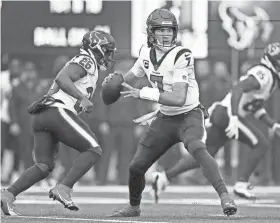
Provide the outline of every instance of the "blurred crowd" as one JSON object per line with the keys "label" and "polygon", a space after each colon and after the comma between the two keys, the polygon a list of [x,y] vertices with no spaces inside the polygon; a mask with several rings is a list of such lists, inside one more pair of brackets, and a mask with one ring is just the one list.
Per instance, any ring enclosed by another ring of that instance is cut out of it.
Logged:
{"label": "blurred crowd", "polygon": [[[25,169],[33,165],[32,151],[33,147],[33,138],[31,130],[31,115],[28,114],[27,108],[33,101],[46,93],[51,84],[52,79],[67,62],[70,59],[66,56],[59,56],[54,60],[49,76],[42,75],[38,66],[35,62],[16,58],[6,58],[4,54],[2,57],[1,84],[1,184],[8,184],[16,180],[20,173]],[[109,106],[104,105],[100,97],[100,86],[107,73],[101,73],[98,81],[98,85],[93,100],[95,110],[89,114],[82,114],[82,118],[87,122],[96,135],[103,150],[103,156],[99,163],[81,179],[79,183],[93,185],[118,184],[123,185],[127,184],[129,164],[136,150],[137,143],[147,127],[134,124],[132,120],[156,109],[158,105],[148,101],[126,98],[122,98],[116,103]],[[202,103],[208,108],[214,101],[221,100],[231,88],[233,81],[229,71],[228,65],[222,61],[215,61],[201,60],[196,62],[196,75],[200,85],[201,97]],[[73,149],[61,144],[57,159],[56,167],[52,174],[45,180],[39,183],[41,185],[52,185],[64,175],[69,169],[78,152]],[[164,155],[151,169],[168,169],[178,160],[180,156],[187,152],[179,143]],[[224,150],[223,154],[218,154],[219,164],[223,167],[223,171],[226,176],[234,181],[233,177],[232,166],[236,166],[233,161],[235,159],[232,150],[234,143],[229,143],[228,149]],[[175,180],[173,183],[186,183],[203,184],[207,183],[200,172],[200,170],[195,170],[190,173]],[[118,61],[114,69],[123,73],[127,72],[133,64],[133,58]],[[251,65],[246,63],[243,67],[244,71]],[[138,85],[143,86],[148,83],[144,81]]]}

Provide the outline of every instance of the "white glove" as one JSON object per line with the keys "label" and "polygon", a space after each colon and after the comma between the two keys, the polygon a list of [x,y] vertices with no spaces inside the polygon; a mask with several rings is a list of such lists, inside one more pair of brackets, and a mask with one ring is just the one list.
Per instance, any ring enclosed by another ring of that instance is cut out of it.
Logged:
{"label": "white glove", "polygon": [[225,130],[226,134],[229,138],[233,138],[237,140],[239,136],[238,125],[239,123],[238,116],[229,116],[229,123],[226,129]]}
{"label": "white glove", "polygon": [[272,128],[271,128],[274,133],[279,137],[280,137],[280,124],[279,123],[275,123]]}

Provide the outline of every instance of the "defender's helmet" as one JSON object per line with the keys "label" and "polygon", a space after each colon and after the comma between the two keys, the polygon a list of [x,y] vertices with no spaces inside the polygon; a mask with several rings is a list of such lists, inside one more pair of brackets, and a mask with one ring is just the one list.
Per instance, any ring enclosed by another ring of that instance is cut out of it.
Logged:
{"label": "defender's helmet", "polygon": [[270,44],[265,48],[264,53],[262,60],[263,61],[271,68],[277,73],[278,77],[280,77],[280,44],[279,42],[275,42],[275,43]]}
{"label": "defender's helmet", "polygon": [[83,37],[82,43],[82,47],[81,48],[88,52],[90,55],[94,56],[97,62],[98,66],[101,70],[105,70],[110,69],[114,66],[115,61],[113,59],[114,55],[116,51],[116,46],[114,38],[110,34],[103,31],[95,30],[94,31],[90,31],[86,33]]}
{"label": "defender's helmet", "polygon": [[178,26],[176,18],[173,13],[166,9],[155,9],[148,17],[146,21],[147,29],[146,27],[147,35],[147,42],[149,47],[152,47],[153,45],[162,46],[159,42],[156,35],[155,34],[155,29],[160,28],[165,28],[165,27],[174,29],[173,30],[173,37],[169,47],[174,45],[176,42],[178,30]]}

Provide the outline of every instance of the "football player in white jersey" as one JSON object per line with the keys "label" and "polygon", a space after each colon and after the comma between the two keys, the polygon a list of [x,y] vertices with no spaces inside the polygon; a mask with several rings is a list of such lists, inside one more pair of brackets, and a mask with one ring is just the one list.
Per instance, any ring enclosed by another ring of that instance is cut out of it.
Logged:
{"label": "football player in white jersey", "polygon": [[[279,86],[280,82],[280,43],[272,43],[265,48],[263,57],[261,58],[260,63],[247,71],[246,75],[242,76],[240,80],[226,96],[222,101],[215,102],[209,109],[210,117],[210,122],[206,132],[208,133],[206,143],[209,153],[214,157],[218,151],[229,139],[233,138],[248,145],[252,149],[250,155],[247,160],[246,166],[240,171],[237,182],[234,187],[234,193],[238,196],[248,199],[255,199],[256,195],[251,190],[252,188],[249,182],[249,178],[270,147],[268,140],[263,134],[247,117],[251,115],[265,123],[273,132],[280,135],[280,124],[271,118],[263,107],[265,103]],[[156,172],[153,176],[153,187],[158,198],[159,193],[167,186],[172,178],[186,171],[199,167],[199,165],[189,154],[183,158],[173,167],[165,172],[160,173]]]}
{"label": "football player in white jersey", "polygon": [[[139,57],[135,64],[125,76],[124,90],[120,93],[126,97],[132,97],[149,100],[157,102],[161,105],[158,113],[155,113],[155,118],[150,127],[139,142],[137,150],[129,168],[129,191],[130,203],[128,206],[116,211],[110,216],[119,217],[124,217],[139,216],[141,211],[140,206],[142,194],[145,186],[145,174],[151,165],[171,147],[178,142],[183,142],[185,146],[202,167],[203,172],[220,196],[223,212],[228,215],[236,214],[237,208],[234,202],[228,193],[227,189],[216,162],[207,151],[205,145],[206,133],[204,125],[205,108],[199,103],[199,91],[194,72],[194,60],[191,51],[180,46],[176,46],[176,40],[178,29],[176,18],[169,10],[163,9],[155,9],[149,16],[146,22],[147,26],[147,44],[141,48]],[[132,87],[140,77],[147,77],[153,87],[145,87],[138,89]]]}
{"label": "football player in white jersey", "polygon": [[59,141],[79,151],[80,153],[69,172],[54,188],[49,191],[49,197],[60,202],[69,210],[78,210],[77,206],[73,201],[70,194],[74,185],[101,157],[102,151],[94,134],[87,125],[77,114],[84,111],[90,113],[93,109],[93,105],[90,100],[95,89],[98,76],[98,69],[111,69],[114,63],[113,58],[115,50],[115,39],[109,34],[102,31],[90,31],[84,35],[80,52],[66,64],[54,79],[54,83],[47,94],[42,98],[32,104],[27,110],[32,114],[32,125],[34,136],[34,149],[35,165],[24,171],[17,181],[6,189],[1,191],[1,208],[5,215],[17,215],[13,202],[16,196],[47,176],[51,173],[55,165],[55,158],[58,151]]}

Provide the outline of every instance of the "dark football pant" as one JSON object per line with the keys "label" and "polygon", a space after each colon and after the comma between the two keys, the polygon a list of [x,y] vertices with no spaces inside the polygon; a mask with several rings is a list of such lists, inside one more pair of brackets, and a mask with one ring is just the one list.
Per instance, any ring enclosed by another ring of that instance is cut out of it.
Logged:
{"label": "dark football pant", "polygon": [[97,140],[94,134],[89,128],[85,122],[72,112],[66,109],[62,108],[50,107],[37,114],[33,115],[32,126],[34,134],[34,147],[35,163],[44,163],[51,166],[54,166],[54,162],[58,149],[58,143],[61,142],[81,152],[86,151],[90,149],[94,149],[94,152],[100,155],[102,152],[100,148]]}
{"label": "dark football pant", "polygon": [[175,144],[179,142],[183,142],[185,146],[189,151],[191,153],[196,149],[201,147],[205,148],[206,131],[204,125],[204,119],[202,111],[198,108],[186,113],[174,116],[167,116],[159,113],[156,118],[151,124],[151,125],[140,141],[135,155],[132,161],[130,166],[138,170],[142,173],[145,173],[153,163],[157,160],[170,148]]}
{"label": "dark football pant", "polygon": [[204,126],[204,116],[202,111],[200,108],[196,108],[191,111],[175,116],[166,116],[159,112],[147,131],[143,136],[140,141],[133,159],[130,165],[129,172],[129,178],[130,204],[133,206],[139,205],[141,200],[142,192],[145,186],[145,179],[144,175],[151,165],[157,160],[171,147],[178,142],[183,142],[186,148],[192,153],[197,149],[206,147],[204,141],[206,138],[206,132]]}
{"label": "dark football pant", "polygon": [[[246,166],[239,171],[238,181],[248,181],[250,176],[253,172],[270,147],[268,139],[264,135],[260,129],[248,118],[243,118],[239,117],[239,141],[249,146],[252,150],[251,154],[246,159]],[[210,119],[211,124],[213,125],[209,128],[207,128],[208,135],[206,143],[208,151],[214,157],[218,151],[228,140],[228,138],[225,133],[225,130],[228,125],[229,119],[227,112],[227,108],[218,104],[214,109]]]}
{"label": "dark football pant", "polygon": [[[207,129],[208,136],[206,142],[207,147],[216,147],[217,150],[226,143],[229,138],[226,135],[225,130],[229,122],[229,118],[227,112],[227,108],[221,105],[216,105],[210,117],[210,121],[212,126]],[[259,129],[249,120],[251,119],[239,117],[239,141],[251,147],[251,148],[255,148],[259,144],[265,144],[262,146],[269,145],[268,141],[260,129]]]}
{"label": "dark football pant", "polygon": [[[247,157],[246,162],[247,166],[239,171],[239,181],[247,181],[261,159],[269,148],[269,144],[268,141],[263,134],[248,118],[246,119],[239,118],[239,141],[251,147],[252,151],[249,157]],[[224,146],[229,139],[226,135],[225,130],[228,125],[229,119],[227,112],[227,108],[220,105],[216,105],[210,117],[211,126],[207,128],[207,141],[206,139],[207,152],[214,157],[222,146]],[[166,172],[168,178],[170,179],[186,171],[200,167],[196,161],[191,155],[187,155],[180,160],[176,165]]]}

